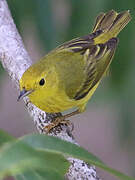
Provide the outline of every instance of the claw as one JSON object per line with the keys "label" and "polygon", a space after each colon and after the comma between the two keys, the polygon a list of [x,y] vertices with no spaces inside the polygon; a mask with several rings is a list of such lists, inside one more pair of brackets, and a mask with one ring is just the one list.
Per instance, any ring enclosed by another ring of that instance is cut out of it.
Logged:
{"label": "claw", "polygon": [[44,127],[44,129],[47,135],[54,127],[56,127],[60,124],[64,124],[68,126],[71,126],[71,128],[70,132],[72,132],[74,128],[74,126],[72,122],[68,120],[65,119],[68,118],[81,112],[78,111],[80,110],[76,110],[76,111],[70,113],[56,118],[55,119],[53,122],[48,125]]}
{"label": "claw", "polygon": [[68,125],[66,126],[71,126],[71,130],[69,131],[73,131],[74,127],[72,122],[69,120],[65,120],[65,117],[63,116],[59,117],[57,117],[53,122],[48,125],[44,127],[45,133],[46,131],[46,134],[50,133],[51,130],[61,124]]}

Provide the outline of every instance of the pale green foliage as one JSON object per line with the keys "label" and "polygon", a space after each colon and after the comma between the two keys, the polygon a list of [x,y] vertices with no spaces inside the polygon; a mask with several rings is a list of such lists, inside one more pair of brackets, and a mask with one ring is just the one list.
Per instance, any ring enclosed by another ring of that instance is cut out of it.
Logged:
{"label": "pale green foliage", "polygon": [[135,180],[132,178],[116,170],[111,168],[106,165],[100,160],[95,156],[84,149],[74,144],[58,139],[59,138],[43,135],[30,135],[26,136],[16,139],[12,137],[6,133],[0,130],[0,140],[1,138],[0,145],[0,179],[9,176],[14,176],[18,180],[26,179],[27,180],[40,180],[44,179],[49,180],[55,179],[56,180],[63,180],[65,175],[69,168],[70,164],[65,157],[72,157],[81,159],[90,164],[97,166],[122,180]]}

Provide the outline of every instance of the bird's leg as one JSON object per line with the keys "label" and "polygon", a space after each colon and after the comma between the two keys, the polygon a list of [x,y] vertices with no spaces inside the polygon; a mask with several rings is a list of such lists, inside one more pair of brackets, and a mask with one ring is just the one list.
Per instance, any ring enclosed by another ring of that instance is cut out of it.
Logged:
{"label": "bird's leg", "polygon": [[71,126],[73,131],[73,125],[70,120],[65,120],[68,118],[72,116],[80,113],[79,110],[77,110],[75,111],[62,116],[55,118],[55,120],[51,123],[48,125],[44,127],[46,133],[48,134],[50,131],[52,129],[60,124],[64,124],[68,126],[72,125]]}
{"label": "bird's leg", "polygon": [[64,119],[68,118],[75,115],[80,113],[79,110],[75,110],[77,111],[74,111],[65,115],[63,115]]}

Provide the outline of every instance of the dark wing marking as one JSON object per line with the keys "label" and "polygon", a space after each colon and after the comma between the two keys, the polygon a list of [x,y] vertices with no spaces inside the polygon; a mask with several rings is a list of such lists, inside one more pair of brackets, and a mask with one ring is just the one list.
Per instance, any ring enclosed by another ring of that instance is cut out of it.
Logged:
{"label": "dark wing marking", "polygon": [[86,65],[84,69],[85,77],[84,83],[83,81],[81,88],[77,91],[77,92],[74,98],[75,100],[79,100],[86,96],[89,92],[100,80],[108,68],[110,64],[116,48],[117,42],[118,41],[117,38],[113,38],[104,44],[93,45],[90,49],[88,49],[84,55],[84,60],[86,61]]}
{"label": "dark wing marking", "polygon": [[88,48],[90,48],[90,46],[94,44],[94,38],[95,38],[101,34],[102,32],[102,30],[98,30],[94,32],[85,36],[78,38],[72,40],[65,43],[58,47],[59,50],[63,50],[75,52],[79,52],[83,55]]}

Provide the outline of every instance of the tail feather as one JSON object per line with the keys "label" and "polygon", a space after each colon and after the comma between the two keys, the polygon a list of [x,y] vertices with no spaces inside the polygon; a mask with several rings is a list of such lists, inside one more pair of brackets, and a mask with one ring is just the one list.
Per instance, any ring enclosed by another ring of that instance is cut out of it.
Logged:
{"label": "tail feather", "polygon": [[110,27],[117,16],[118,13],[113,10],[109,11],[109,12],[105,14],[106,13],[102,13],[97,17],[94,29],[93,31],[95,31],[99,30],[99,29],[104,31],[108,29],[108,27]]}
{"label": "tail feather", "polygon": [[102,32],[101,34],[94,39],[95,44],[104,43],[106,42],[110,39],[117,36],[122,29],[126,26],[131,19],[131,17],[129,11],[125,11],[120,13],[115,12],[117,11],[112,10],[107,13],[102,13],[97,17],[95,25],[93,31],[94,32],[101,30]]}

